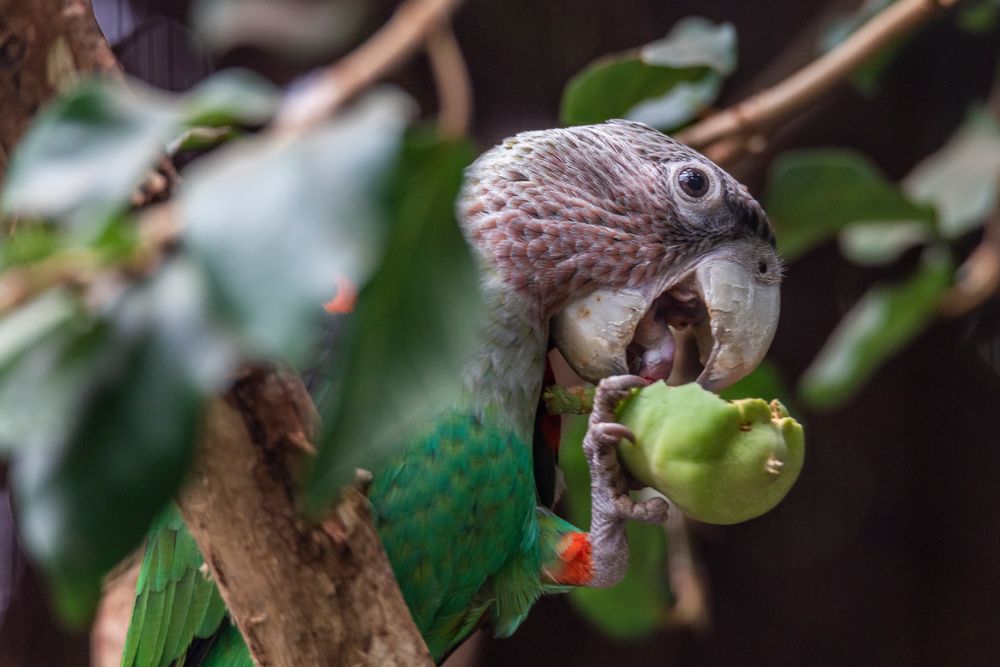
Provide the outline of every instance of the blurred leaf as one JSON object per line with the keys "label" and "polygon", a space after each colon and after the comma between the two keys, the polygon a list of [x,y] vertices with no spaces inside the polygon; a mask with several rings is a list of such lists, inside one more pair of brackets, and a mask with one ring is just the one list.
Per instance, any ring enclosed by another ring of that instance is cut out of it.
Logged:
{"label": "blurred leaf", "polygon": [[163,96],[147,91],[131,91],[122,84],[96,79],[84,83],[48,105],[37,117],[14,153],[7,176],[3,198],[3,209],[24,214],[55,218],[95,211],[101,215],[123,207],[161,151],[174,123]]}
{"label": "blurred leaf", "polygon": [[0,239],[0,270],[27,263],[37,261],[46,257],[56,250],[59,244],[59,236],[53,228],[44,224],[28,223],[22,222],[17,226],[16,233]]}
{"label": "blurred leaf", "polygon": [[[841,16],[831,21],[821,30],[819,46],[820,52],[825,53],[836,47],[874,16],[892,4],[894,0],[866,0],[856,11]],[[851,79],[856,88],[864,95],[871,97],[877,94],[882,75],[898,54],[909,37],[902,37],[885,45],[874,54],[852,74]]]}
{"label": "blurred leaf", "polygon": [[677,23],[664,39],[643,46],[638,53],[614,59],[598,61],[569,81],[563,96],[561,118],[563,125],[573,125],[595,123],[614,118],[624,118],[640,121],[664,129],[673,129],[687,122],[712,102],[718,94],[723,77],[731,73],[736,64],[736,35],[734,27],[729,23],[717,24],[699,17],[690,17]]}
{"label": "blurred leaf", "polygon": [[902,182],[903,190],[914,199],[933,204],[938,213],[939,231],[947,238],[956,238],[980,226],[986,217],[998,204],[998,188],[1000,184],[1000,123],[985,109],[974,109],[965,122],[942,148],[919,163]]}
{"label": "blurred leaf", "polygon": [[[11,337],[8,352],[0,369],[0,446],[4,449],[29,449],[46,447],[50,443],[63,440],[72,427],[73,417],[79,409],[92,378],[108,357],[109,349],[105,329],[74,312],[72,318],[61,312],[65,305],[57,303],[47,303],[43,300],[64,298],[53,292],[4,319],[2,325]],[[20,325],[12,319],[30,318]],[[35,333],[34,339],[28,341],[24,334]]]}
{"label": "blurred leaf", "polygon": [[[627,529],[630,551],[629,565],[625,576],[619,584],[609,589],[577,588],[570,593],[570,601],[580,614],[594,626],[612,638],[623,640],[637,639],[663,628],[671,608],[672,600],[666,568],[666,538],[662,527],[629,522]],[[564,499],[572,524],[585,528],[590,525],[590,474],[581,444],[587,428],[588,417],[584,415],[565,417],[559,452],[559,466],[563,472],[566,485]]]}
{"label": "blurred leaf", "polygon": [[912,203],[873,166],[862,156],[851,151],[835,149],[812,149],[785,152],[776,159],[770,171],[768,188],[765,198],[767,211],[776,224],[780,250],[786,259],[795,259],[817,245],[831,238],[847,225],[862,222],[929,222],[933,220],[933,211],[928,207]]}
{"label": "blurred leaf", "polygon": [[183,97],[170,97],[132,80],[129,84],[103,79],[90,79],[54,101],[39,114],[15,152],[7,175],[2,205],[5,210],[46,218],[101,219],[127,207],[131,196],[165,149],[168,142],[192,125],[260,124],[268,119],[278,105],[279,93],[273,86],[257,76],[244,71],[229,71],[214,75]]}
{"label": "blurred leaf", "polygon": [[933,318],[942,295],[951,283],[953,268],[950,258],[938,249],[929,249],[915,273],[903,282],[891,285],[881,284],[870,289],[838,325],[800,381],[800,394],[807,403],[816,408],[832,408],[843,404],[875,371],[879,366],[917,336]]}
{"label": "blurred leaf", "polygon": [[234,127],[228,126],[218,127],[197,127],[187,130],[171,141],[167,148],[167,153],[172,156],[184,151],[205,150],[229,142],[239,137],[243,134]]}
{"label": "blurred leaf", "polygon": [[[50,385],[60,377],[73,380],[75,400],[68,403],[66,414],[54,415],[64,428],[33,433],[31,446],[19,448],[12,464],[13,486],[17,495],[21,533],[26,548],[47,573],[55,591],[57,606],[66,620],[79,626],[90,617],[99,595],[103,575],[139,544],[154,515],[170,500],[189,464],[207,391],[217,387],[219,378],[233,370],[213,360],[214,368],[206,368],[202,339],[207,306],[192,267],[177,262],[162,271],[153,282],[131,289],[111,311],[108,324],[86,332],[85,362],[98,357],[100,365],[90,364],[86,375],[72,372],[81,366],[79,355],[58,354],[47,378]],[[79,348],[81,336],[63,342]]]}
{"label": "blurred leaf", "polygon": [[197,0],[193,6],[193,20],[201,37],[217,51],[224,51],[241,47],[251,47],[264,49],[284,59],[316,59],[346,47],[362,26],[368,9],[362,0]]}
{"label": "blurred leaf", "polygon": [[419,131],[408,134],[388,191],[388,211],[392,228],[380,269],[360,295],[350,326],[342,371],[319,407],[327,428],[322,436],[308,494],[309,508],[320,512],[351,478],[356,467],[375,468],[422,425],[458,398],[462,368],[472,353],[481,312],[477,273],[467,246],[455,220],[454,208],[465,168],[474,155],[465,141],[437,139],[431,132]]}
{"label": "blurred leaf", "polygon": [[1000,18],[1000,0],[974,0],[970,2],[964,2],[959,6],[956,18],[958,26],[965,31],[973,33],[988,33],[995,28]]}
{"label": "blurred leaf", "polygon": [[900,258],[907,250],[930,242],[934,236],[932,226],[923,222],[876,222],[847,225],[840,233],[839,240],[842,255],[860,265],[876,266],[890,264]]}
{"label": "blurred leaf", "polygon": [[[77,303],[64,291],[53,289],[0,319],[0,374],[26,350],[55,329],[65,324],[78,313]],[[3,420],[0,420],[0,432],[2,432]]]}
{"label": "blurred leaf", "polygon": [[233,125],[260,125],[268,121],[276,111],[281,100],[281,91],[267,80],[248,70],[233,69],[221,72],[205,80],[180,99],[178,113],[182,124],[189,127],[209,126],[214,127]]}
{"label": "blurred leaf", "polygon": [[253,355],[276,356],[297,363],[308,350],[324,304],[333,294],[340,278],[361,286],[376,267],[384,227],[379,198],[384,175],[394,155],[409,112],[409,99],[399,93],[384,91],[366,96],[357,106],[331,122],[294,137],[283,136],[232,145],[195,164],[188,172],[188,186],[179,200],[188,250],[203,266],[210,277],[220,316],[237,331]]}

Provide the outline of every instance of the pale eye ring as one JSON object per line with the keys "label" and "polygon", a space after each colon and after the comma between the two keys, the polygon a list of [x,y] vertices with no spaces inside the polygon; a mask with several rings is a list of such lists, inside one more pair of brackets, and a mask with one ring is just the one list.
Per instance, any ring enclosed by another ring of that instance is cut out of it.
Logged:
{"label": "pale eye ring", "polygon": [[700,169],[693,167],[686,167],[678,173],[677,180],[680,187],[684,193],[693,198],[699,198],[703,196],[708,192],[710,184],[708,176]]}

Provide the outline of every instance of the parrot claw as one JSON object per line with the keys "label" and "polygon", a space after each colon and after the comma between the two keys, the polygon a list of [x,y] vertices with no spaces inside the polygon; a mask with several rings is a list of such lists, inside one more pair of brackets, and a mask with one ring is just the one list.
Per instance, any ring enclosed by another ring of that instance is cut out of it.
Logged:
{"label": "parrot claw", "polygon": [[637,502],[629,496],[630,479],[618,460],[617,445],[623,439],[635,442],[635,436],[628,428],[616,422],[615,413],[618,403],[634,389],[646,386],[650,382],[642,377],[631,375],[619,375],[602,379],[598,385],[583,447],[590,468],[592,509],[589,538],[591,543],[593,564],[591,580],[586,584],[594,588],[612,586],[622,579],[627,569],[629,552],[625,528],[627,520],[635,520],[647,523],[661,523],[666,520],[668,505],[661,497]]}
{"label": "parrot claw", "polygon": [[619,402],[634,389],[646,386],[650,381],[638,376],[620,375],[601,380],[596,392],[587,434],[583,445],[591,470],[592,493],[595,508],[606,508],[611,518],[619,520],[637,520],[650,523],[660,523],[666,519],[667,504],[661,497],[637,503],[630,498],[628,479],[618,460],[617,445],[623,438],[635,443],[635,437],[631,430],[615,421],[615,411]]}

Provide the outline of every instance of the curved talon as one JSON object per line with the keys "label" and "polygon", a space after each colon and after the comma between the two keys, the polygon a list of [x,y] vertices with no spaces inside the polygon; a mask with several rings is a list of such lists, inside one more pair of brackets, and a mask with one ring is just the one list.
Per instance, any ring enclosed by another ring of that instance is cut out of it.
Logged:
{"label": "curved talon", "polygon": [[667,518],[669,510],[669,503],[662,498],[657,497],[644,501],[638,502],[634,504],[633,519],[646,523],[653,524],[659,524],[665,522]]}
{"label": "curved talon", "polygon": [[623,425],[612,422],[602,422],[598,424],[601,435],[609,439],[609,444],[616,445],[620,440],[625,439],[635,444],[636,440],[635,436],[631,430]]}

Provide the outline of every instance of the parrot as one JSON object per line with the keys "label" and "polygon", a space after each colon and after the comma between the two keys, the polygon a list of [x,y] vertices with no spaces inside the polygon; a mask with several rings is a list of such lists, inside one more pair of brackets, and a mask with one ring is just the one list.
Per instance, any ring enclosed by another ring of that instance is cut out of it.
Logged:
{"label": "parrot", "polygon": [[[581,587],[610,587],[624,577],[628,564],[627,521],[663,523],[669,506],[665,498],[632,499],[630,479],[617,460],[617,443],[635,436],[615,420],[615,407],[632,389],[660,379],[676,385],[694,381],[716,392],[752,372],[767,352],[777,326],[782,268],[771,223],[748,189],[703,155],[645,124],[616,119],[600,124],[519,133],[489,150],[468,167],[456,207],[458,222],[477,260],[485,312],[475,350],[462,370],[461,399],[442,408],[423,432],[414,433],[391,460],[375,471],[369,494],[374,521],[412,617],[435,661],[441,662],[475,630],[488,625],[499,638],[512,634],[541,595]],[[167,510],[151,529],[144,553],[122,665],[252,665],[248,650],[230,619],[194,542],[175,508]],[[580,378],[598,385],[583,446],[590,469],[592,516],[588,530],[571,525],[541,501],[538,489],[550,484],[532,458],[534,434],[548,355],[554,346]]]}

